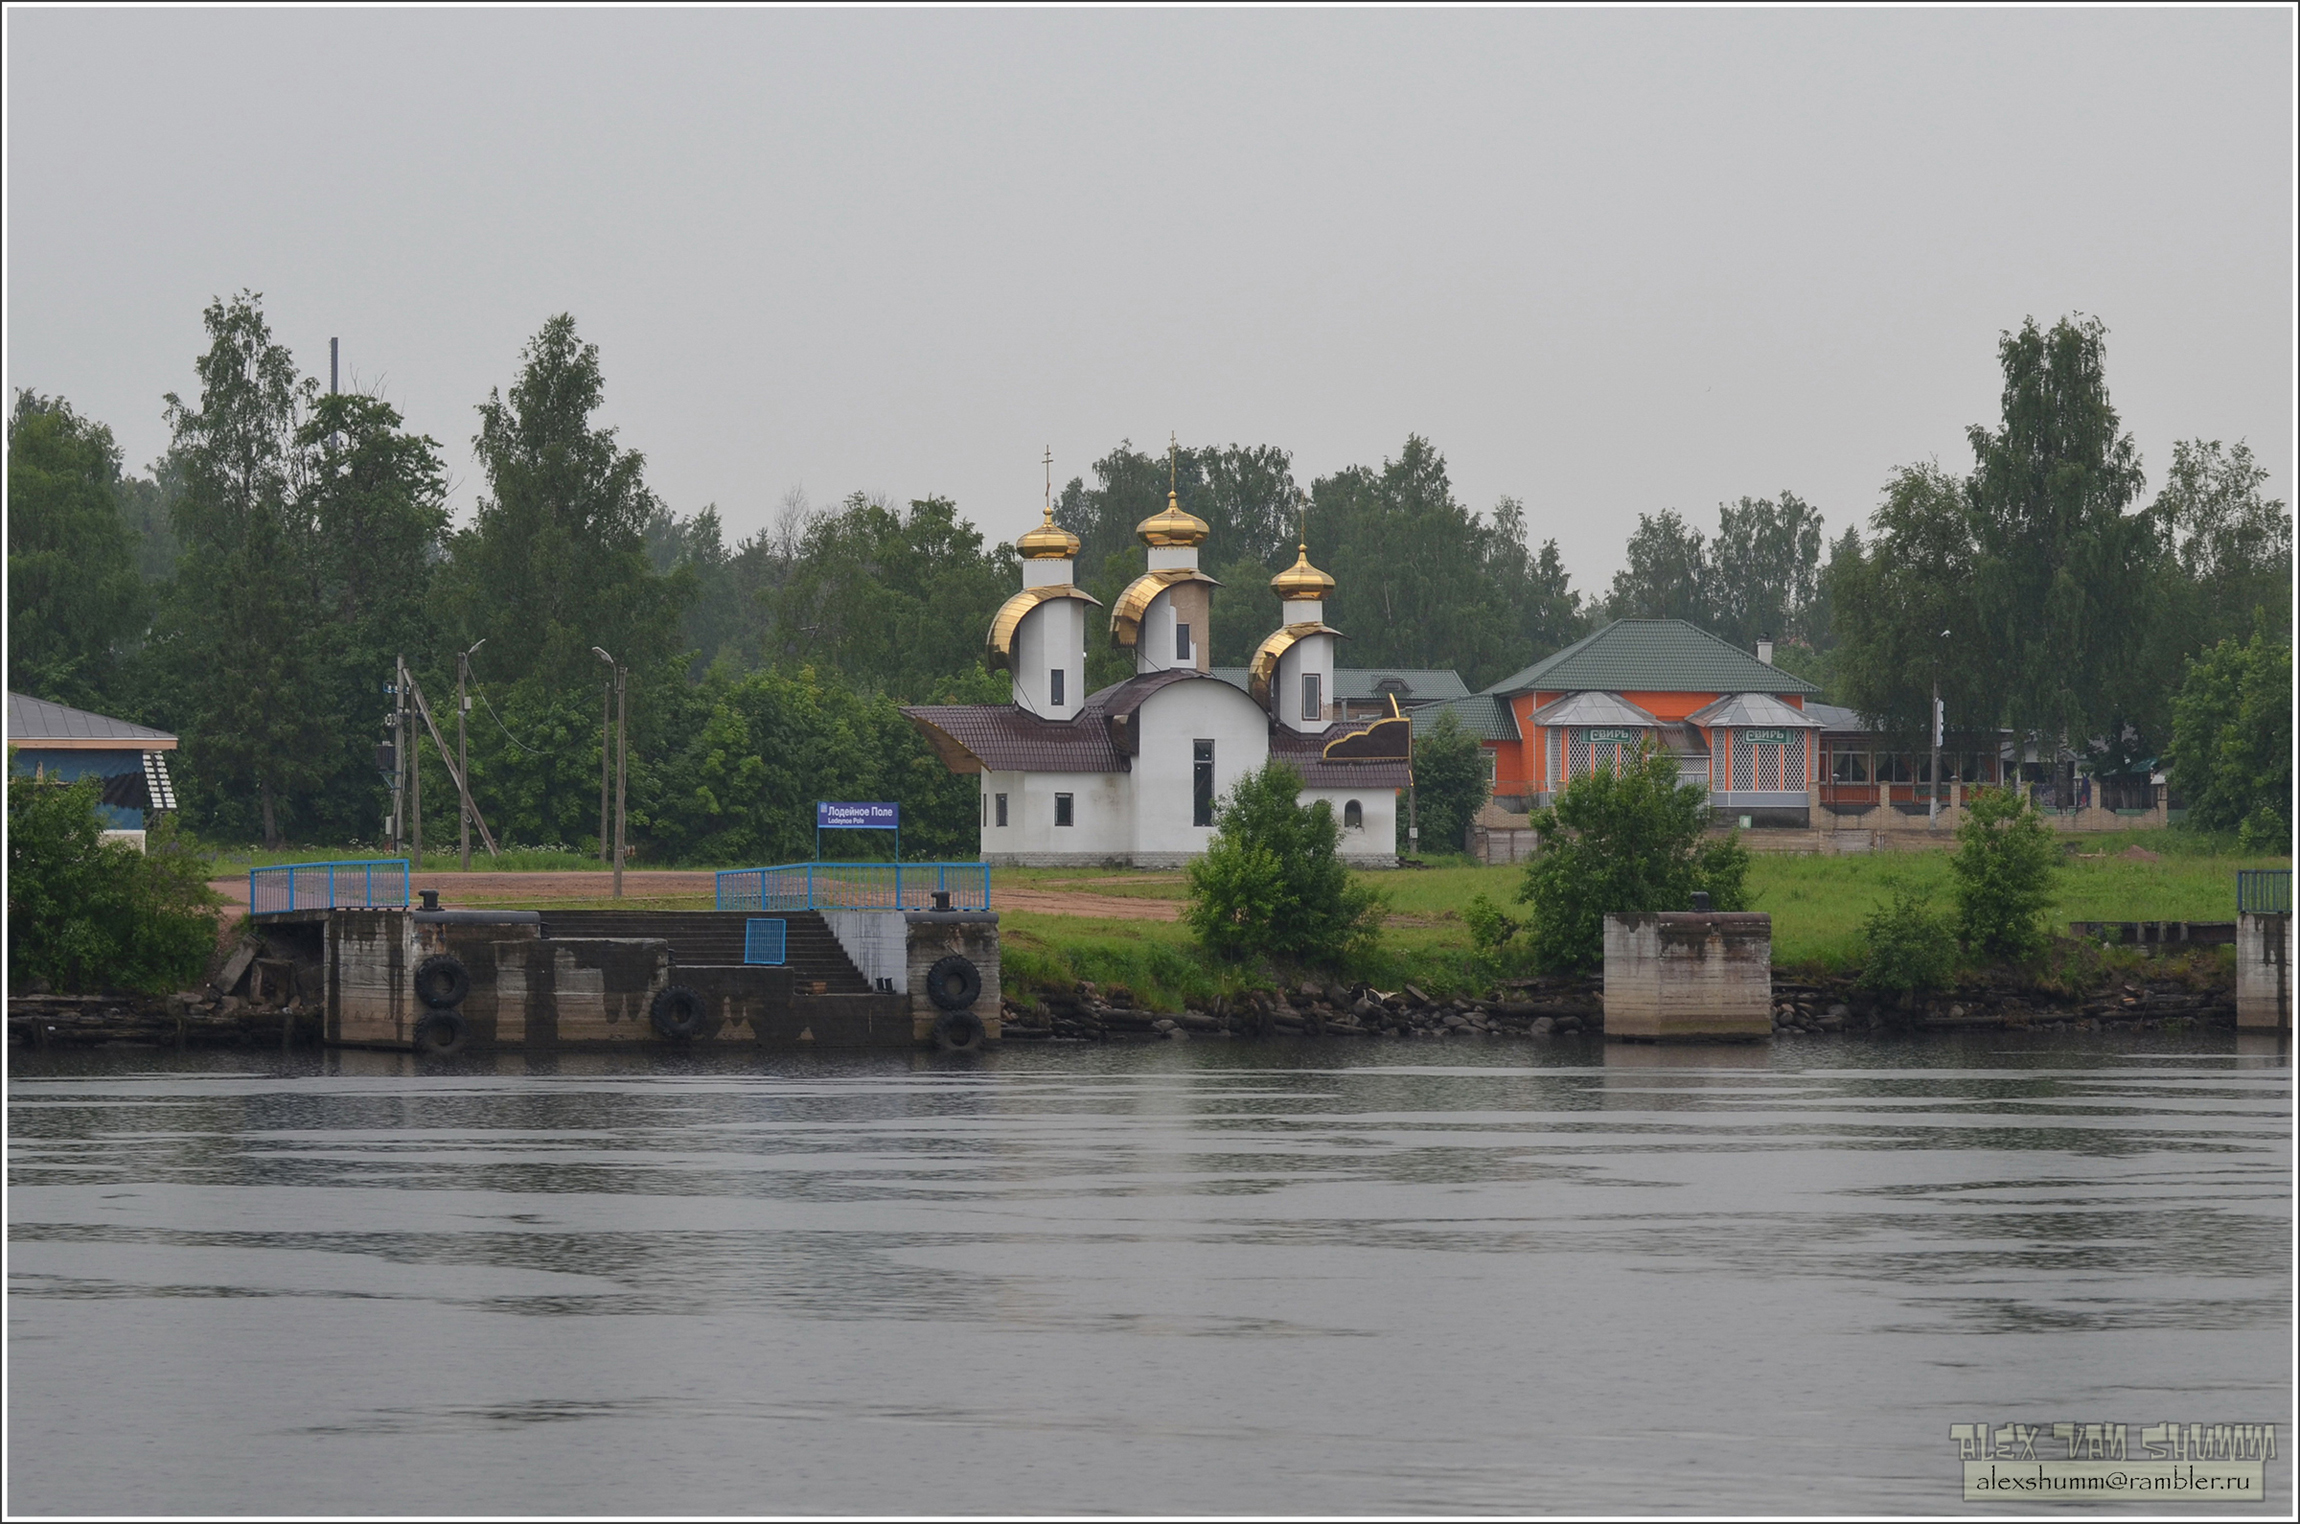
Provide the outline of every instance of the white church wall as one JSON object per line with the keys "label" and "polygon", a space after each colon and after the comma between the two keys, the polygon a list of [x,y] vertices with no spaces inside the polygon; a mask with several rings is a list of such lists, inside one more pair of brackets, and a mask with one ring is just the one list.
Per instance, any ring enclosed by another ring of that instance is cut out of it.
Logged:
{"label": "white church wall", "polygon": [[[1053,773],[987,772],[982,775],[986,825],[982,829],[982,859],[994,865],[1019,866],[1087,865],[1124,862],[1129,852],[1130,775],[1122,773]],[[1072,825],[1057,826],[1057,795],[1070,795]],[[1003,829],[996,824],[996,795],[1007,795],[1009,824]]]}
{"label": "white church wall", "polygon": [[1176,659],[1176,615],[1170,588],[1155,595],[1145,610],[1139,625],[1135,649],[1138,673],[1149,673],[1189,664]]}
{"label": "white church wall", "polygon": [[[1084,696],[1085,604],[1069,597],[1050,600],[1025,613],[1016,632],[1010,668],[1013,677],[1015,701],[1022,707],[1047,719],[1064,720],[1076,716]],[[1058,668],[1064,673],[1062,703],[1053,702],[1050,672]]]}
{"label": "white church wall", "polygon": [[[1273,698],[1276,721],[1298,731],[1324,729],[1333,701],[1333,637],[1326,635],[1311,635],[1295,643],[1282,654],[1273,677]],[[1319,678],[1319,716],[1307,719],[1303,716],[1303,675],[1312,673]]]}
{"label": "white church wall", "polygon": [[1354,866],[1365,868],[1394,868],[1397,863],[1396,845],[1399,802],[1398,791],[1387,787],[1362,789],[1304,788],[1300,799],[1306,804],[1320,799],[1329,804],[1338,823],[1348,820],[1348,807],[1353,801],[1359,806],[1362,825],[1357,827],[1344,826],[1340,834],[1339,853]]}
{"label": "white church wall", "polygon": [[1230,791],[1240,776],[1261,767],[1268,757],[1268,720],[1248,696],[1225,682],[1211,678],[1174,683],[1147,697],[1134,719],[1142,742],[1132,770],[1132,861],[1140,867],[1177,866],[1204,852],[1215,832],[1193,824],[1195,741],[1213,740],[1216,799]]}

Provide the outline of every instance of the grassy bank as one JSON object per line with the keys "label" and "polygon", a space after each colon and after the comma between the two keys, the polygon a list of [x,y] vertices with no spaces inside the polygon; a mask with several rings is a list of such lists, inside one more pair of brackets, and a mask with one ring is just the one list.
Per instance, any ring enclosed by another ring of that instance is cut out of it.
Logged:
{"label": "grassy bank", "polygon": [[[2290,867],[2290,858],[2237,855],[2221,843],[2165,832],[2132,832],[2070,840],[2057,873],[2048,924],[2062,935],[2073,920],[2233,920],[2234,874],[2242,868]],[[1277,971],[1211,967],[1178,924],[1009,911],[1007,915],[1009,985],[1017,989],[1081,979],[1123,987],[1163,1009],[1265,981]],[[1928,851],[1836,857],[1756,855],[1750,873],[1753,907],[1773,915],[1775,960],[1784,967],[1841,974],[1858,968],[1860,923],[1901,884],[1932,895],[1944,909],[1953,902],[1949,853]],[[1434,993],[1482,986],[1510,970],[1475,954],[1462,911],[1479,893],[1510,910],[1523,868],[1461,865],[1363,875],[1390,901],[1381,950],[1351,974],[1387,988],[1411,981]],[[1001,869],[999,885],[1092,898],[1184,898],[1182,875],[1070,869]],[[2121,854],[2136,846],[2156,860]]]}
{"label": "grassy bank", "polygon": [[[994,871],[994,903],[1002,911],[1004,983],[1017,996],[1082,980],[1125,991],[1147,1006],[1164,1010],[1199,1004],[1283,977],[1275,968],[1219,965],[1201,955],[1179,922],[1125,917],[1148,899],[1180,904],[1187,891],[1182,873],[1121,869],[1025,868]],[[2289,867],[2290,859],[2239,855],[2221,844],[2171,831],[2071,839],[2056,875],[2049,923],[2059,933],[2075,920],[2229,920],[2234,918],[2234,875],[2239,868]],[[1901,884],[1932,894],[1944,909],[1952,902],[1948,853],[1931,851],[1838,857],[1755,856],[1750,873],[1753,907],[1773,915],[1775,962],[1799,971],[1841,973],[1858,968],[1860,922]],[[1485,867],[1458,861],[1450,866],[1363,875],[1389,899],[1389,913],[1378,952],[1346,973],[1388,989],[1412,982],[1434,994],[1486,988],[1498,977],[1521,970],[1480,957],[1472,946],[1462,911],[1480,893],[1509,911],[1524,871],[1519,867]],[[567,908],[709,909],[710,895],[615,899],[599,895],[549,902]],[[537,869],[593,866],[563,853],[535,853]],[[496,867],[530,866],[510,853]],[[505,905],[542,907],[541,900],[513,899]],[[2123,854],[2136,846],[2155,860]]]}

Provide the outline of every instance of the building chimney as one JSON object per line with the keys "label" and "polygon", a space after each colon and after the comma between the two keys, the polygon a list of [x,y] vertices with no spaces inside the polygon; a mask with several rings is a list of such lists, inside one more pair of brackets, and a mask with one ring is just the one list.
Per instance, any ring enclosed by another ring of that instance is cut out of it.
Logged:
{"label": "building chimney", "polygon": [[1756,644],[1755,653],[1759,662],[1772,666],[1774,655],[1774,642],[1770,634],[1760,636]]}

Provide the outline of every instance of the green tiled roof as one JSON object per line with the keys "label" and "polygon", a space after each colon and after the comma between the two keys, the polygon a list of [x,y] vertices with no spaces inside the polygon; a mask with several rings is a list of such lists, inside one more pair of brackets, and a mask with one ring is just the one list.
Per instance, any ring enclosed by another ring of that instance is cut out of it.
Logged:
{"label": "green tiled roof", "polygon": [[1414,737],[1420,738],[1436,726],[1441,714],[1449,711],[1457,715],[1463,728],[1483,741],[1517,740],[1519,732],[1509,705],[1489,692],[1418,706],[1408,711]]}
{"label": "green tiled roof", "polygon": [[1756,659],[1754,655],[1684,620],[1620,619],[1485,690],[1489,695],[1508,696],[1536,690],[1551,692],[1604,691],[1819,694],[1818,686]]}

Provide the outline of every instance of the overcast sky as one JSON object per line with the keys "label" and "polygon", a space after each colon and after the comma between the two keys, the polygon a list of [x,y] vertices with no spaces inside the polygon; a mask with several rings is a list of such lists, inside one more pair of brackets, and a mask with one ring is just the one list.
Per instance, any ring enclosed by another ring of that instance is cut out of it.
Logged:
{"label": "overcast sky", "polygon": [[946,495],[999,538],[1034,520],[1046,447],[1064,480],[1121,440],[1282,445],[1303,481],[1428,436],[1472,507],[1516,495],[1583,584],[1607,579],[1638,513],[1673,506],[1710,525],[1719,499],[1794,489],[1839,526],[1868,512],[1891,466],[1932,456],[1966,466],[1965,426],[1997,419],[1999,330],[2080,310],[2107,322],[2110,387],[2156,486],[2176,437],[2246,438],[2292,497],[2294,14],[2281,8],[2208,12],[515,12],[7,11],[7,383],[61,395],[114,428],[132,465],[163,449],[162,392],[191,391],[205,303],[244,286],[261,292],[277,336],[324,380],[329,336],[341,335],[348,372],[445,445],[464,513],[477,493],[473,406],[512,378],[521,344],[559,310],[602,350],[609,420],[677,511],[715,502],[737,535],[762,525],[786,492]]}

